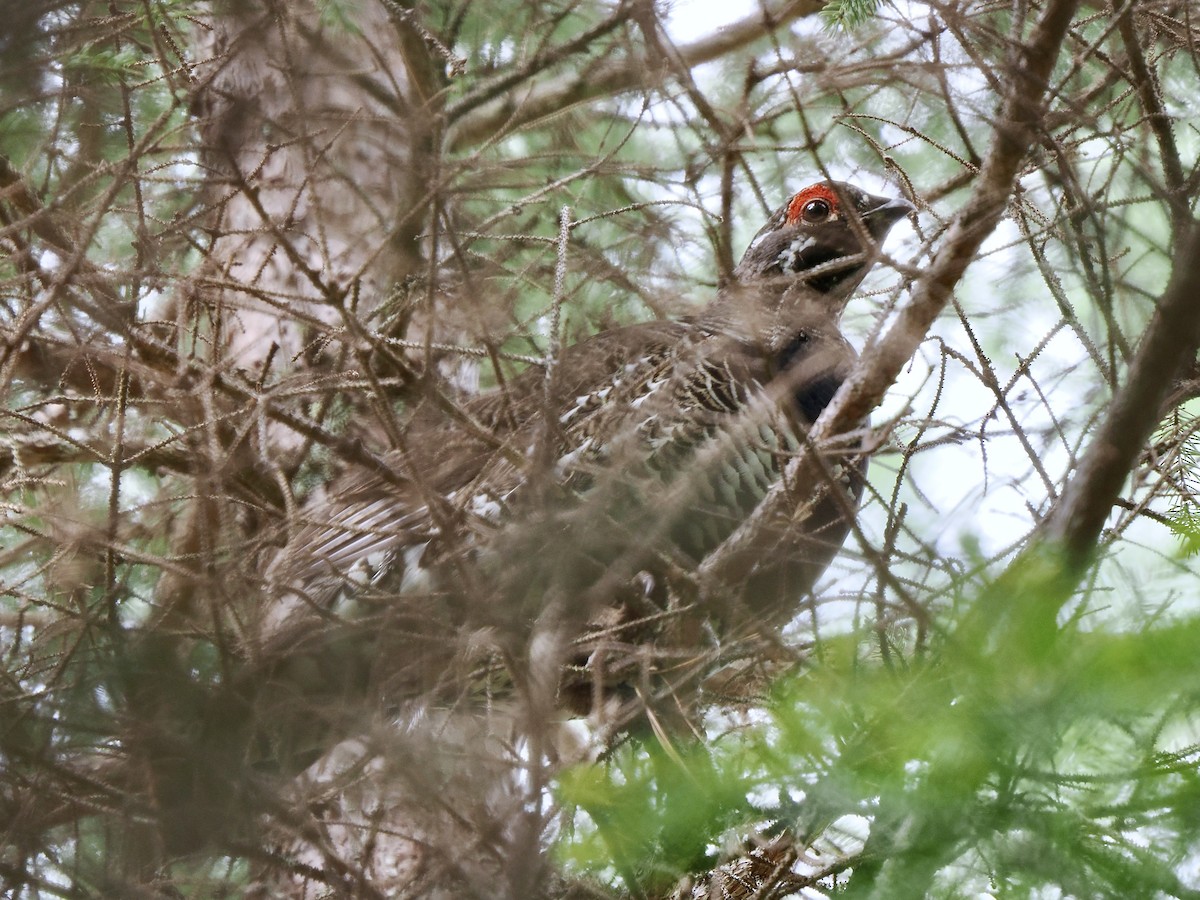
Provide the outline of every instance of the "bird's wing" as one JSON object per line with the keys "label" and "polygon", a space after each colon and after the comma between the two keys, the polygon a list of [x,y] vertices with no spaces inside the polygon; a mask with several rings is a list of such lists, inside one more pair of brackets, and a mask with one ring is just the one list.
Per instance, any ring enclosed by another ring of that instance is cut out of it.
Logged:
{"label": "bird's wing", "polygon": [[346,593],[387,576],[391,585],[403,584],[405,570],[416,570],[430,541],[444,543],[501,519],[503,507],[526,480],[548,420],[561,426],[551,430],[552,452],[562,456],[571,452],[567,445],[576,438],[576,421],[586,421],[594,411],[590,404],[604,405],[611,374],[643,369],[647,359],[663,355],[685,330],[679,323],[665,322],[614,330],[566,349],[558,370],[565,374],[555,386],[556,396],[564,399],[547,404],[546,376],[540,368],[530,368],[501,389],[468,402],[459,417],[420,411],[405,433],[405,447],[384,457],[399,479],[387,480],[376,474],[355,473],[334,482],[321,496],[307,503],[286,542],[266,568],[268,593],[278,598],[291,595],[296,602],[323,611],[331,610]]}

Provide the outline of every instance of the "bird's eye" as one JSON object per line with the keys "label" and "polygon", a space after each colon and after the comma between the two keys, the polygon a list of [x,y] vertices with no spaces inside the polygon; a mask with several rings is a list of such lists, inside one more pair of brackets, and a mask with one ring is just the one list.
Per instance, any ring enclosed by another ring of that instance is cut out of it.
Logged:
{"label": "bird's eye", "polygon": [[817,223],[823,221],[829,217],[832,211],[832,208],[829,202],[823,199],[815,199],[806,203],[802,208],[801,215],[806,222],[813,223]]}

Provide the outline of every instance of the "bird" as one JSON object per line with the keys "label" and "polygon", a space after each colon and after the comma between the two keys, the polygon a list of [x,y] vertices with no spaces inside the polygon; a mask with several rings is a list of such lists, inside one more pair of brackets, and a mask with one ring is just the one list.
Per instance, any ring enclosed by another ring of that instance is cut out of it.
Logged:
{"label": "bird", "polygon": [[[566,648],[554,655],[554,692],[563,708],[588,715],[632,685],[643,694],[656,674],[674,671],[701,678],[687,647],[708,635],[776,629],[789,619],[849,534],[862,495],[868,453],[858,441],[821,456],[821,479],[788,486],[787,514],[767,522],[733,583],[718,591],[695,581],[696,568],[751,514],[784,471],[855,362],[856,354],[838,326],[846,303],[880,256],[880,245],[893,225],[916,210],[908,200],[873,195],[845,182],[822,180],[793,193],[754,236],[729,280],[699,313],[674,321],[657,320],[608,329],[566,347],[543,366],[531,366],[498,389],[461,403],[436,393],[415,410],[386,459],[394,477],[359,472],[336,482],[290,524],[290,537],[264,567],[269,601],[255,639],[288,692],[343,690],[348,682],[385,681],[392,695],[437,692],[459,682],[448,674],[484,644],[493,658],[514,659],[537,626],[559,635]],[[358,636],[351,652],[334,652],[343,645],[348,632]]]}

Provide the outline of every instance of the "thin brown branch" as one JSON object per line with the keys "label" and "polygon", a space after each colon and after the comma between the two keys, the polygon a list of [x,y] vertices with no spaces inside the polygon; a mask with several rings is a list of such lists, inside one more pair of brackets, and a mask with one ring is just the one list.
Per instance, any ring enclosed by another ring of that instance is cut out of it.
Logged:
{"label": "thin brown branch", "polygon": [[[566,76],[559,74],[522,91],[512,91],[465,113],[447,129],[445,148],[451,150],[471,146],[482,140],[595,98],[650,88],[657,80],[659,70],[643,56],[631,57],[624,55]],[[819,0],[764,0],[761,12],[744,18],[677,50],[684,65],[692,67],[711,61],[749,44],[766,34],[801,18],[815,14],[823,6]]]}
{"label": "thin brown branch", "polygon": [[1133,83],[1159,147],[1165,184],[1165,200],[1171,212],[1175,240],[1180,241],[1185,237],[1184,230],[1188,215],[1187,188],[1180,155],[1171,127],[1171,118],[1164,108],[1160,88],[1148,65],[1138,37],[1133,16],[1134,3],[1130,0],[1118,9],[1113,9],[1128,59],[1128,76]]}
{"label": "thin brown branch", "polygon": [[[879,341],[868,347],[858,365],[811,431],[814,444],[855,429],[878,403],[922,341],[985,240],[999,222],[1028,151],[1034,143],[1046,104],[1045,96],[1054,63],[1079,0],[1052,0],[1027,44],[1021,46],[1009,76],[993,142],[977,176],[972,196],[951,224],[943,246],[932,261],[928,272],[917,283],[912,300],[900,313],[894,325]],[[776,484],[754,513],[701,565],[702,581],[728,582],[729,567],[753,544],[767,521],[781,513],[788,496],[784,484],[815,477],[809,453],[794,459],[780,483]]]}
{"label": "thin brown branch", "polygon": [[1131,366],[1123,387],[1119,390],[1078,469],[1044,523],[1044,538],[1062,546],[1069,567],[1079,575],[1097,543],[1106,519],[1134,465],[1158,421],[1168,395],[1182,371],[1193,364],[1200,341],[1200,268],[1193,264],[1200,255],[1200,224],[1194,221],[1179,242],[1180,251],[1171,282],[1156,305],[1156,313]]}
{"label": "thin brown branch", "polygon": [[448,121],[453,122],[492,100],[508,92],[523,82],[575,55],[594,51],[596,41],[618,28],[630,19],[636,4],[623,0],[609,17],[563,44],[539,53],[514,69],[484,82],[458,100],[448,105],[446,112]]}

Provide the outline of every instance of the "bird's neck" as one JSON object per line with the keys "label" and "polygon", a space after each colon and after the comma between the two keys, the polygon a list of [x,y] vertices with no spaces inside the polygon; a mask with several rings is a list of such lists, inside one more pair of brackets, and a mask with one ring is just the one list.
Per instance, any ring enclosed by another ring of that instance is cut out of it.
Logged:
{"label": "bird's neck", "polygon": [[769,351],[777,351],[787,346],[801,333],[815,334],[835,332],[850,291],[823,293],[814,290],[792,278],[760,278],[749,281],[735,281],[723,288],[702,317],[708,326],[743,342],[756,344]]}

